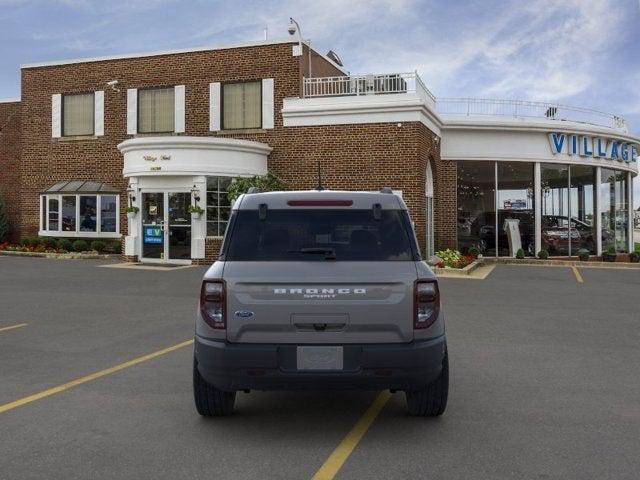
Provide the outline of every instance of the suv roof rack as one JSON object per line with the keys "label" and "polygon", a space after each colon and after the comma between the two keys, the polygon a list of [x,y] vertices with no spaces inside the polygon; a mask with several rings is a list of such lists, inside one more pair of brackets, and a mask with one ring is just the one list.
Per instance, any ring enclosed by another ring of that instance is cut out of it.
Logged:
{"label": "suv roof rack", "polygon": [[380,191],[380,193],[387,194],[393,194],[393,192],[391,188],[389,187],[383,187]]}

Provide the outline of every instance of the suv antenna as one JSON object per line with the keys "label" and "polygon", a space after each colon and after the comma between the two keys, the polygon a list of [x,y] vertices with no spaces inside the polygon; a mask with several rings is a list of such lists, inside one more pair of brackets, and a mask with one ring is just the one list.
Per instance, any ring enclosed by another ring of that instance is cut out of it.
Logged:
{"label": "suv antenna", "polygon": [[321,191],[325,190],[324,189],[323,185],[322,187],[321,168],[321,163],[319,159],[317,163],[317,168],[318,184],[316,188],[316,190]]}

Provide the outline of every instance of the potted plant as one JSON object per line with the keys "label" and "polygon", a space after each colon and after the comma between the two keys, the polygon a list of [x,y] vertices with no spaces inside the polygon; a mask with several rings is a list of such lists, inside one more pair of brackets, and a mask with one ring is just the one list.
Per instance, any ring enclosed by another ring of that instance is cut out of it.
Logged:
{"label": "potted plant", "polygon": [[128,219],[132,219],[135,218],[135,217],[139,211],[139,208],[136,206],[127,206],[125,210],[127,214]]}
{"label": "potted plant", "polygon": [[204,211],[200,206],[196,205],[190,205],[188,208],[188,212],[191,214],[193,219],[199,219],[204,212]]}
{"label": "potted plant", "polygon": [[589,250],[582,248],[577,251],[577,255],[580,260],[583,261],[588,261],[590,256],[590,254]]}
{"label": "potted plant", "polygon": [[615,262],[616,260],[617,254],[615,246],[612,245],[608,247],[606,252],[604,252],[602,256],[603,260],[603,261],[610,262]]}

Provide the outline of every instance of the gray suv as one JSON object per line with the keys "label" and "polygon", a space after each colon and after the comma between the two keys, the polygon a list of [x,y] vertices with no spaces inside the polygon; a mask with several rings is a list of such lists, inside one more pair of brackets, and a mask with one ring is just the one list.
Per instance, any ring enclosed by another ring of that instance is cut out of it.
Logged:
{"label": "gray suv", "polygon": [[204,276],[196,319],[193,381],[196,409],[202,416],[223,416],[233,412],[236,391],[315,389],[385,389],[405,391],[409,414],[417,416],[438,416],[445,411],[448,392],[448,356],[438,282],[426,263],[422,261],[405,202],[387,188],[378,193],[337,191],[315,191],[251,193],[240,196],[234,204],[219,257]]}

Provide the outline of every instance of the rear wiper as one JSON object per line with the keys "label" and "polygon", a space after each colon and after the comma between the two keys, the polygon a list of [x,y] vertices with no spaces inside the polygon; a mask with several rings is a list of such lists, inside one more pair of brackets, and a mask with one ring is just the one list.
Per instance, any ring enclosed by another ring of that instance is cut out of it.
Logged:
{"label": "rear wiper", "polygon": [[325,254],[325,259],[330,260],[336,260],[336,255],[335,250],[331,248],[313,247],[306,248],[302,248],[298,250],[289,250],[288,253],[292,253],[315,254]]}

